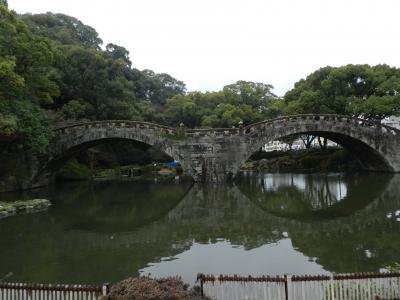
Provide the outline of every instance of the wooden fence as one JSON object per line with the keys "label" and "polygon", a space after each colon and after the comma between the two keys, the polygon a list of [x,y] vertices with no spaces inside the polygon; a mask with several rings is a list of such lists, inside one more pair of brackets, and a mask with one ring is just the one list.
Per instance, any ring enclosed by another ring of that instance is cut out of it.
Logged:
{"label": "wooden fence", "polygon": [[109,288],[107,284],[101,286],[79,285],[53,284],[39,284],[17,283],[0,282],[0,300],[55,300],[53,299],[62,300],[96,300],[100,299],[107,294]]}
{"label": "wooden fence", "polygon": [[262,299],[275,300],[372,300],[384,299],[400,300],[400,273],[387,273],[367,274],[363,274],[302,276],[263,276],[259,277],[223,276],[218,276],[198,274],[198,280],[200,283],[202,294],[212,299],[223,300],[247,299],[258,300]]}

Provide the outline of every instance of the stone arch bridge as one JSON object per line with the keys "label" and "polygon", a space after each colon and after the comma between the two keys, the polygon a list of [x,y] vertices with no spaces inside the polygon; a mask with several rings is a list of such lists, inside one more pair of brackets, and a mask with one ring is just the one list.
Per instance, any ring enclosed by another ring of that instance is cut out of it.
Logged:
{"label": "stone arch bridge", "polygon": [[203,181],[222,182],[234,177],[242,163],[267,142],[295,134],[311,134],[328,138],[350,150],[366,169],[374,171],[400,172],[400,130],[385,126],[377,122],[337,115],[294,115],[234,128],[188,129],[183,127],[175,128],[144,122],[119,120],[109,121],[97,121],[73,124],[68,126],[54,129],[55,136],[50,146],[49,154],[40,168],[36,179],[44,174],[49,174],[60,164],[77,152],[105,141],[115,139],[132,140],[153,146],[168,154],[182,165],[185,173],[193,177],[194,181]]}

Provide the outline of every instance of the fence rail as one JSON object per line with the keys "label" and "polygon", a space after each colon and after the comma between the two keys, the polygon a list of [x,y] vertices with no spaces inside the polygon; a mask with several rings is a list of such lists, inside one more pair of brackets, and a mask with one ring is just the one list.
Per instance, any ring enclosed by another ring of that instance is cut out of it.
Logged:
{"label": "fence rail", "polygon": [[108,293],[109,287],[107,283],[102,286],[82,285],[51,284],[40,284],[16,283],[0,282],[0,300],[55,300],[53,299],[62,300],[96,300],[100,299]]}
{"label": "fence rail", "polygon": [[248,299],[257,300],[261,299],[276,300],[354,300],[400,299],[400,273],[364,273],[362,274],[329,275],[307,276],[268,276],[254,277],[250,276],[246,277],[234,275],[235,276],[219,276],[198,274],[198,280],[200,283],[202,294],[212,299],[223,300]]}

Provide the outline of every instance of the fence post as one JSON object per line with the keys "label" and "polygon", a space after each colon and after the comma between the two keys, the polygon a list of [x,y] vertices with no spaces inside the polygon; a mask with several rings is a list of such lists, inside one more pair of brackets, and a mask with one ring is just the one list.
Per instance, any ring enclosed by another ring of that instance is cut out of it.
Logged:
{"label": "fence post", "polygon": [[203,282],[203,278],[201,278],[200,285],[201,292],[201,296],[204,297]]}
{"label": "fence post", "polygon": [[110,290],[109,287],[109,283],[104,283],[102,287],[102,294],[103,296],[107,296],[108,295]]}
{"label": "fence post", "polygon": [[372,298],[372,287],[371,280],[372,282],[371,278],[368,278],[368,296],[371,300]]}
{"label": "fence post", "polygon": [[334,277],[332,274],[330,277],[331,293],[331,299],[334,300],[335,300],[334,287]]}
{"label": "fence post", "polygon": [[203,277],[204,275],[200,273],[197,275],[197,280],[200,280],[200,292],[202,297],[204,296],[203,285]]}
{"label": "fence post", "polygon": [[292,276],[284,274],[286,275],[284,275],[285,292],[285,299],[288,300],[289,300],[289,286],[291,282],[291,277]]}

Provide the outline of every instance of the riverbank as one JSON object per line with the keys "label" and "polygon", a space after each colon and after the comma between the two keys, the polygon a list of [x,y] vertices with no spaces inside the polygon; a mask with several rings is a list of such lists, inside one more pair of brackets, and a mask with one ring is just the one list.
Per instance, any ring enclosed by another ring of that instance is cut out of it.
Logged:
{"label": "riverbank", "polygon": [[324,150],[318,149],[305,149],[307,150],[281,152],[277,151],[267,152],[257,152],[245,163],[241,167],[242,170],[254,170],[276,172],[300,172],[309,173],[327,171],[354,171],[362,169],[359,163],[346,149],[328,149]]}
{"label": "riverbank", "polygon": [[32,200],[21,201],[9,202],[0,202],[0,219],[3,218],[9,217],[14,215],[26,213],[32,213],[42,211],[48,208],[51,204],[50,200],[44,199],[34,199]]}

